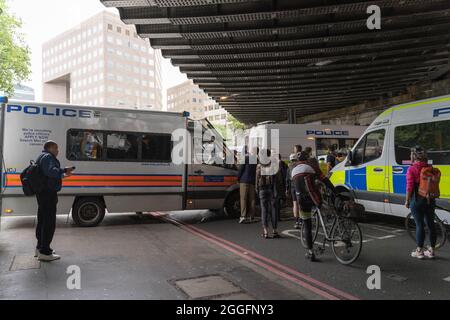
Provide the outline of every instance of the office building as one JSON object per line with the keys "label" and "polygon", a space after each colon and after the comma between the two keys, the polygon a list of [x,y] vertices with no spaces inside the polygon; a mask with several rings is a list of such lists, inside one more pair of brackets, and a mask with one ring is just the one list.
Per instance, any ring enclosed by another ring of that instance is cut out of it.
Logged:
{"label": "office building", "polygon": [[141,38],[137,35],[134,26],[125,25],[116,14],[104,11],[85,21],[76,27],[61,34],[43,45],[43,101],[60,102],[87,105],[96,105],[112,107],[132,107],[137,109],[162,110],[161,57],[160,52],[151,48],[148,41]]}

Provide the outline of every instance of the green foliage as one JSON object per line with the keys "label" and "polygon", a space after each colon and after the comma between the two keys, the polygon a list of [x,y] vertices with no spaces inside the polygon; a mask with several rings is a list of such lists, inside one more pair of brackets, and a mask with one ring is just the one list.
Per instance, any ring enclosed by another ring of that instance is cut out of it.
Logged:
{"label": "green foliage", "polygon": [[229,138],[227,132],[227,127],[223,125],[217,124],[215,124],[214,127],[220,134],[225,140]]}
{"label": "green foliage", "polygon": [[30,72],[30,50],[24,41],[23,36],[20,31],[22,24],[20,20],[8,13],[8,8],[5,0],[0,0],[0,92],[4,92],[8,95],[13,95],[13,85],[28,79]]}
{"label": "green foliage", "polygon": [[235,117],[230,114],[228,117],[228,122],[230,123],[232,131],[239,130],[245,130],[245,124],[242,123],[238,121]]}

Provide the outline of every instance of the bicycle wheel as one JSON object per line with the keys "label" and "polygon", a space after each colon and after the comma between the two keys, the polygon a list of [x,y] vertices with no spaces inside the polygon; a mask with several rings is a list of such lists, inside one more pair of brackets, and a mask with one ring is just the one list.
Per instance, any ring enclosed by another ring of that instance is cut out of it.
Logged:
{"label": "bicycle wheel", "polygon": [[331,232],[331,238],[334,240],[331,243],[332,251],[336,258],[341,264],[348,265],[352,263],[357,260],[361,252],[362,248],[363,239],[361,230],[358,224],[351,219],[339,217],[336,222]]}
{"label": "bicycle wheel", "polygon": [[[312,237],[313,245],[317,239],[319,230],[320,223],[319,220],[319,216],[317,211],[315,211],[311,219],[312,219]],[[304,223],[302,223],[301,230],[300,239],[301,237],[301,243],[304,248],[307,249],[306,240],[304,236]]]}
{"label": "bicycle wheel", "polygon": [[[447,239],[447,232],[445,224],[436,217],[435,219],[436,239],[436,249],[441,248],[445,243]],[[412,213],[409,213],[405,219],[405,228],[408,234],[415,243],[416,241],[416,224],[414,219]],[[427,226],[425,224],[425,240],[429,239],[429,231]]]}

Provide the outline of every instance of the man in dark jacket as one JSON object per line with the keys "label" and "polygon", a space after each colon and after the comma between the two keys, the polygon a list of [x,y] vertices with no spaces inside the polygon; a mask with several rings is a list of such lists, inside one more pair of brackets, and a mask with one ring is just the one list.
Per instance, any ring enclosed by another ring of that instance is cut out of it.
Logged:
{"label": "man in dark jacket", "polygon": [[255,188],[256,177],[257,157],[256,155],[248,154],[245,157],[245,163],[239,167],[238,178],[240,185],[240,193],[241,213],[241,217],[238,223],[243,223],[247,221],[253,221],[255,214],[255,197],[256,193]]}
{"label": "man in dark jacket", "polygon": [[45,142],[43,153],[38,157],[37,161],[42,175],[45,181],[45,188],[36,196],[38,204],[38,214],[36,230],[37,245],[36,248],[36,257],[41,261],[52,261],[60,259],[60,256],[56,255],[50,247],[54,234],[56,225],[56,217],[58,197],[57,193],[61,190],[63,177],[71,176],[73,168],[68,168],[62,169],[57,158],[59,152],[57,143],[51,141]]}

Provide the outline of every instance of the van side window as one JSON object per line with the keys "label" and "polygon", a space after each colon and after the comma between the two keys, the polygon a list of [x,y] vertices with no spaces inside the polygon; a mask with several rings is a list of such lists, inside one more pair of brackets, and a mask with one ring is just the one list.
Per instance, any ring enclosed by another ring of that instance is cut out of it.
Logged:
{"label": "van side window", "polygon": [[172,150],[173,146],[172,137],[170,134],[142,134],[142,161],[159,162],[172,162]]}
{"label": "van side window", "polygon": [[90,130],[69,130],[68,134],[67,151],[67,156],[68,160],[75,161],[94,161],[103,160],[104,133]]}
{"label": "van side window", "polygon": [[395,156],[397,164],[402,165],[406,165],[410,164],[410,149],[415,146],[419,145],[426,149],[429,160],[432,160],[433,165],[450,165],[450,120],[417,124],[395,127]]}
{"label": "van side window", "polygon": [[366,139],[366,143],[364,155],[364,163],[366,163],[377,159],[381,157],[382,155],[384,143],[385,135],[385,130],[377,130],[379,131],[372,132],[367,135]]}
{"label": "van side window", "polygon": [[123,133],[107,133],[107,160],[138,160],[138,141],[139,137],[137,134]]}
{"label": "van side window", "polygon": [[385,129],[374,131],[367,134],[358,144],[355,148],[353,152],[353,157],[351,165],[355,166],[367,163],[375,160],[381,157],[382,155],[385,137]]}
{"label": "van side window", "polygon": [[173,145],[171,134],[147,133],[108,131],[97,131],[82,129],[70,129],[67,134],[67,151],[66,156],[69,161],[109,161],[132,162],[171,162]]}

